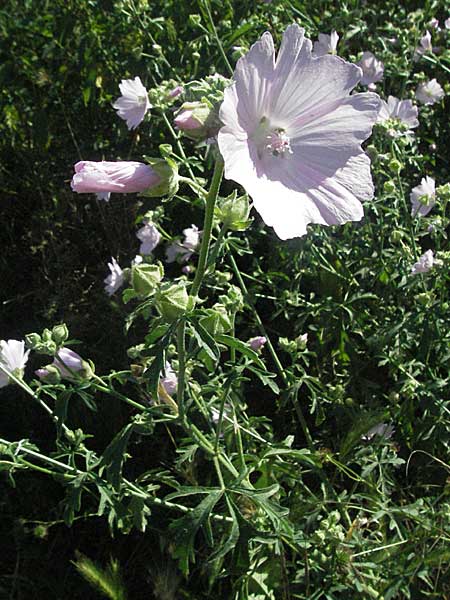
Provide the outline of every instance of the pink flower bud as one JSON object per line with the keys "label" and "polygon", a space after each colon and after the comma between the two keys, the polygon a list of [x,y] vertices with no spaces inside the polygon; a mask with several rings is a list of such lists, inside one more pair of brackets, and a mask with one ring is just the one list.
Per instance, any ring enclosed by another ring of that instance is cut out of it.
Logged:
{"label": "pink flower bud", "polygon": [[251,338],[248,342],[249,345],[251,349],[255,351],[259,351],[263,348],[267,341],[267,338],[264,336],[256,336],[258,337]]}
{"label": "pink flower bud", "polygon": [[169,92],[169,97],[171,98],[175,98],[182,94],[184,92],[184,88],[181,86],[179,85]]}
{"label": "pink flower bud", "polygon": [[181,130],[194,130],[203,127],[202,123],[196,119],[192,110],[184,110],[173,120],[177,128]]}
{"label": "pink flower bud", "polygon": [[122,161],[112,162],[104,161],[100,162],[88,161],[80,161],[74,165],[75,172],[71,184],[72,190],[78,193],[90,193],[109,192],[128,193],[143,192],[157,185],[160,180],[160,176],[148,165],[143,163],[131,161]]}

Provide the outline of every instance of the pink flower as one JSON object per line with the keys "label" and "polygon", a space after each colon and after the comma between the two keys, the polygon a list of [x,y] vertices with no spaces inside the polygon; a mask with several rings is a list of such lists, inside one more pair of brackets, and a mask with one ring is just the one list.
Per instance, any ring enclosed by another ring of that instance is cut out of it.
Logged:
{"label": "pink flower", "polygon": [[251,338],[248,342],[248,344],[252,350],[256,351],[260,351],[263,348],[267,341],[267,338],[264,336],[256,336],[258,337]]}
{"label": "pink flower", "polygon": [[446,19],[444,23],[446,29],[450,29],[450,17]]}
{"label": "pink flower", "polygon": [[437,30],[438,32],[440,29],[439,24],[439,20],[436,18],[432,18],[429,23],[429,26],[432,28]]}
{"label": "pink flower", "polygon": [[427,105],[431,105],[437,102],[443,98],[445,94],[443,89],[435,78],[427,82],[419,84],[416,90],[416,96],[417,100],[423,104]]}
{"label": "pink flower", "polygon": [[420,40],[420,44],[415,50],[414,57],[412,58],[416,61],[419,60],[420,56],[428,52],[432,53],[433,49],[431,41],[431,33],[427,30],[424,36]]}
{"label": "pink flower", "polygon": [[431,210],[435,204],[435,180],[427,175],[424,179],[423,177],[419,186],[413,187],[410,197],[412,205],[411,215],[414,216],[418,214],[425,217]]}
{"label": "pink flower", "polygon": [[202,232],[194,225],[190,225],[192,226],[183,230],[184,238],[184,242],[173,242],[166,250],[166,259],[168,263],[174,262],[178,259],[183,262],[187,262],[198,248],[200,241],[200,236]]}
{"label": "pink flower", "polygon": [[178,379],[176,374],[167,360],[165,366],[164,375],[165,376],[161,378],[160,382],[163,387],[168,395],[172,396],[176,393],[178,384]]}
{"label": "pink flower", "polygon": [[430,248],[430,250],[426,251],[412,267],[410,272],[414,275],[421,273],[427,273],[433,266],[435,262],[436,262],[434,258],[433,252]]}
{"label": "pink flower", "polygon": [[124,278],[123,271],[113,256],[111,259],[111,263],[107,263],[110,270],[110,274],[104,279],[105,286],[104,287],[106,293],[110,296],[114,294],[124,283]]}
{"label": "pink flower", "polygon": [[169,95],[170,98],[175,98],[182,94],[184,92],[184,88],[182,86],[178,85],[170,91],[168,95]]}
{"label": "pink flower", "polygon": [[135,77],[134,80],[130,79],[122,80],[119,86],[122,96],[117,99],[113,106],[118,111],[118,116],[127,122],[128,129],[135,129],[143,120],[147,112],[152,106],[149,101],[148,94],[139,77]]}
{"label": "pink flower", "polygon": [[140,251],[139,249],[140,254],[144,255],[148,255],[152,253],[159,243],[161,239],[160,233],[154,224],[150,222],[151,223],[146,223],[143,227],[136,232],[136,236],[141,242]]}
{"label": "pink flower", "polygon": [[418,116],[418,110],[417,106],[414,106],[411,100],[400,100],[390,95],[386,103],[383,99],[381,102],[381,106],[377,121],[379,123],[384,123],[387,121],[396,121],[401,124],[410,129],[415,128],[419,125]]}
{"label": "pink flower", "polygon": [[88,161],[80,161],[74,165],[75,172],[71,184],[72,190],[78,193],[90,193],[109,192],[128,193],[143,192],[157,185],[160,180],[160,176],[149,166],[143,163],[131,161],[122,161],[112,162],[104,161],[100,162]]}
{"label": "pink flower", "polygon": [[22,377],[23,371],[27,362],[30,350],[24,351],[25,346],[24,341],[20,341],[11,339],[6,341],[1,339],[0,344],[0,365],[3,369],[0,369],[0,388],[5,386],[12,382],[9,377],[10,373],[20,378]]}
{"label": "pink flower", "polygon": [[365,85],[368,86],[375,83],[379,81],[383,78],[384,68],[384,64],[379,60],[371,53],[371,52],[367,51],[363,53],[362,58],[358,61],[357,65],[361,68],[363,72],[363,76],[361,79],[361,85]]}
{"label": "pink flower", "polygon": [[339,36],[336,31],[333,30],[330,35],[321,33],[319,33],[318,37],[318,41],[314,42],[313,51],[313,56],[322,56],[328,54],[336,54],[337,44],[339,40]]}
{"label": "pink flower", "polygon": [[294,24],[285,31],[281,48],[276,59],[272,36],[267,32],[237,64],[233,85],[226,89],[219,115],[223,124],[218,137],[219,148],[225,163],[225,177],[241,184],[251,196],[255,207],[267,225],[273,226],[279,238],[286,239],[304,235],[309,222],[331,225],[362,219],[363,211],[360,201],[373,198],[373,188],[370,171],[370,161],[361,148],[361,143],[369,137],[379,109],[379,97],[370,93],[349,95],[361,78],[361,69],[335,56],[311,57],[311,41],[304,38],[304,30]]}
{"label": "pink flower", "polygon": [[[61,348],[58,352],[59,358],[55,357],[52,364],[50,366],[58,370],[60,377],[70,380],[76,380],[76,374],[85,375],[89,372],[92,372],[88,364],[74,351],[68,348]],[[36,375],[41,379],[45,380],[50,375],[49,369],[44,367],[35,371]]]}

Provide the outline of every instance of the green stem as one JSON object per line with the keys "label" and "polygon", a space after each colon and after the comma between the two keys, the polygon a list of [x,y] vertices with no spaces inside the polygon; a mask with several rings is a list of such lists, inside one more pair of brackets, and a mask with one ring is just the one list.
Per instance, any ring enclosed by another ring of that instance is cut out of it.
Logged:
{"label": "green stem", "polygon": [[[59,419],[53,412],[51,408],[41,399],[37,396],[27,383],[22,380],[11,373],[0,364],[0,370],[10,378],[14,383],[18,385],[40,405],[49,415],[52,419],[55,424],[59,423]],[[62,428],[66,433],[70,430],[62,423]]]}
{"label": "green stem", "polygon": [[224,163],[220,153],[217,157],[210,189],[206,201],[204,223],[200,253],[196,273],[190,292],[190,296],[195,299],[201,286],[206,269],[214,214],[214,209],[223,175]]}
{"label": "green stem", "polygon": [[[269,336],[255,307],[249,296],[247,288],[234,258],[230,253],[229,258],[234,273],[237,279],[243,293],[246,301],[252,312],[259,328],[261,334],[265,337],[267,341],[266,343],[277,370],[285,386],[289,388],[289,380]],[[313,447],[313,441],[302,410],[297,398],[297,393],[291,395],[293,399],[293,405],[302,428],[309,447],[312,451]]]}
{"label": "green stem", "polygon": [[234,71],[226,55],[222,44],[217,32],[211,13],[210,9],[209,0],[204,0],[202,3],[205,7],[209,22],[210,25],[217,44],[226,66],[229,72],[230,76],[233,76]]}
{"label": "green stem", "polygon": [[109,394],[138,409],[142,411],[146,410],[145,406],[133,400],[111,388],[106,386],[101,378],[94,374],[92,378],[100,383],[95,383],[91,380],[91,386],[99,391]]}
{"label": "green stem", "polygon": [[185,339],[186,323],[183,318],[178,324],[177,329],[177,339],[178,369],[177,397],[177,401],[179,409],[179,413],[183,423],[185,414],[185,379],[186,355],[186,348]]}

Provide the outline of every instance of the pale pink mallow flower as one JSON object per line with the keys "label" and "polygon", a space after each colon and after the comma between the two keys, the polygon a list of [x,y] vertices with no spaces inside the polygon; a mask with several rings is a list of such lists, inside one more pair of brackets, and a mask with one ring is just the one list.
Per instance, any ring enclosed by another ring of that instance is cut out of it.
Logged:
{"label": "pale pink mallow flower", "polygon": [[433,251],[431,250],[427,250],[411,268],[411,272],[414,276],[420,273],[427,273],[433,266],[436,262],[434,258]]}
{"label": "pale pink mallow flower", "polygon": [[443,98],[445,94],[443,89],[435,78],[427,82],[419,84],[417,88],[415,93],[417,100],[423,104],[427,105],[431,105],[439,101]]}
{"label": "pale pink mallow flower", "polygon": [[[58,352],[58,357],[55,357],[51,366],[56,368],[59,372],[61,378],[72,380],[76,379],[76,374],[78,373],[85,372],[86,368],[86,364],[78,354],[69,348],[61,348]],[[35,371],[35,374],[41,379],[45,380],[49,376],[49,372],[45,367]]]}
{"label": "pale pink mallow flower", "polygon": [[444,25],[446,29],[450,29],[450,17],[445,20]]}
{"label": "pale pink mallow flower", "polygon": [[431,38],[431,33],[427,30],[424,36],[419,40],[419,46],[415,50],[413,58],[416,62],[423,55],[427,53],[433,53],[433,48]]}
{"label": "pale pink mallow flower", "polygon": [[167,360],[165,366],[164,372],[164,376],[160,380],[161,385],[169,396],[173,396],[176,393],[178,384],[178,378],[171,365]]}
{"label": "pale pink mallow flower", "polygon": [[174,262],[177,260],[181,260],[181,262],[187,262],[197,249],[200,243],[200,237],[202,232],[198,229],[196,225],[191,225],[191,227],[183,230],[184,239],[183,242],[174,242],[167,247],[166,252],[166,261],[169,263]]}
{"label": "pale pink mallow flower", "polygon": [[311,54],[312,42],[304,37],[304,30],[295,24],[286,28],[280,50],[276,59],[272,36],[267,32],[237,64],[233,84],[225,90],[220,116],[223,125],[218,136],[219,148],[225,163],[225,177],[241,184],[253,199],[253,204],[267,225],[272,226],[281,240],[306,235],[308,223],[331,225],[360,220],[364,214],[360,200],[369,200],[374,196],[370,170],[370,161],[361,148],[361,143],[369,137],[379,109],[379,97],[373,93],[349,94],[361,79],[361,69],[336,56],[328,55],[315,58]]}
{"label": "pale pink mallow flower", "polygon": [[161,239],[160,233],[154,224],[150,222],[148,222],[141,228],[136,232],[136,236],[141,242],[140,249],[139,251],[141,255],[148,255],[152,253],[159,243]]}
{"label": "pale pink mallow flower", "polygon": [[74,165],[75,173],[71,182],[72,191],[79,193],[97,193],[101,192],[134,193],[143,192],[157,185],[160,181],[160,176],[148,165],[143,163],[132,161],[119,161],[115,162],[103,161],[99,162],[89,161],[80,161]]}
{"label": "pale pink mallow flower", "polygon": [[383,62],[376,58],[374,54],[368,51],[363,53],[361,59],[356,63],[363,70],[363,75],[360,81],[361,85],[368,86],[373,84],[379,81],[383,78],[384,70],[384,66]]}
{"label": "pale pink mallow flower", "polygon": [[256,351],[257,352],[261,350],[267,342],[267,338],[264,336],[257,336],[248,340],[248,344],[252,350]]}
{"label": "pale pink mallow flower", "polygon": [[388,121],[397,121],[409,129],[417,128],[419,124],[418,115],[418,107],[414,105],[411,100],[401,100],[390,95],[387,102],[381,99],[381,105],[377,120],[378,123],[384,123]]}
{"label": "pale pink mallow flower", "polygon": [[438,31],[440,30],[439,24],[439,20],[436,18],[432,18],[429,23],[429,27]]}
{"label": "pale pink mallow flower", "polygon": [[391,439],[395,431],[394,427],[390,424],[383,423],[379,423],[368,430],[365,434],[361,436],[361,439],[365,441],[370,441],[376,436],[387,440]]}
{"label": "pale pink mallow flower", "polygon": [[135,129],[143,120],[147,112],[152,106],[149,101],[148,93],[138,76],[133,79],[122,80],[119,86],[121,95],[112,106],[116,109],[119,117],[126,121],[128,129]]}
{"label": "pale pink mallow flower", "polygon": [[332,30],[331,34],[327,34],[319,33],[318,37],[318,41],[314,42],[313,49],[313,55],[317,57],[322,56],[328,54],[336,54],[337,45],[339,40],[339,36],[336,31]]}
{"label": "pale pink mallow flower", "polygon": [[21,378],[29,356],[30,350],[25,351],[25,346],[24,341],[9,339],[9,340],[0,340],[0,388],[6,386],[11,383],[15,383],[9,377],[10,373],[16,377]]}
{"label": "pale pink mallow flower", "polygon": [[123,271],[117,262],[115,258],[111,257],[111,263],[108,263],[110,273],[104,280],[105,285],[104,288],[106,293],[110,296],[114,294],[124,283],[124,276]]}
{"label": "pale pink mallow flower", "polygon": [[412,216],[420,215],[421,216],[426,216],[431,210],[435,204],[435,180],[431,177],[427,176],[422,179],[420,184],[412,189],[410,196],[412,207],[411,212]]}

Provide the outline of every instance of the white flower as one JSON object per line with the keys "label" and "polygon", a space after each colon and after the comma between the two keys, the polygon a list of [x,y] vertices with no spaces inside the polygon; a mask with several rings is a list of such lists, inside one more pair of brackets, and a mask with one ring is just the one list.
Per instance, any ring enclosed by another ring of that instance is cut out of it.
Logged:
{"label": "white flower", "polygon": [[336,31],[333,30],[330,35],[321,33],[319,33],[318,37],[318,41],[314,42],[313,51],[313,56],[322,56],[328,54],[336,54],[336,50],[339,39],[339,36]]}
{"label": "white flower", "polygon": [[179,260],[182,262],[187,262],[198,247],[200,242],[200,236],[202,232],[194,225],[190,225],[192,226],[183,230],[184,238],[184,242],[174,242],[167,247],[166,252],[166,260],[170,263]]}
{"label": "white flower", "polygon": [[450,17],[446,19],[444,23],[446,29],[450,29]]}
{"label": "white flower", "polygon": [[[12,374],[19,378],[22,377],[23,370],[27,362],[30,350],[24,351],[25,346],[24,341],[20,341],[11,339],[6,341],[1,339],[0,344],[0,364],[3,369],[0,369],[0,387],[3,387],[11,383],[8,374]],[[6,373],[2,370],[4,369],[8,372]]]}
{"label": "white flower", "polygon": [[425,217],[431,210],[435,204],[435,180],[427,175],[425,178],[422,178],[420,185],[413,188],[410,195],[412,206],[411,214],[414,216],[418,214]]}
{"label": "white flower", "polygon": [[445,94],[443,89],[435,78],[427,82],[419,84],[416,90],[416,96],[417,100],[423,104],[431,105],[437,102],[443,98]]}
{"label": "white flower", "polygon": [[432,28],[437,30],[438,32],[440,29],[439,24],[439,20],[436,18],[432,18],[429,23],[429,26]]}
{"label": "white flower", "polygon": [[141,242],[140,250],[140,254],[145,255],[150,255],[159,243],[161,238],[159,231],[153,223],[149,222],[136,232],[136,236]]}
{"label": "white flower", "polygon": [[[387,102],[383,100],[381,102],[381,107],[378,115],[377,122],[380,123],[392,124],[393,128],[393,137],[397,137],[401,135],[410,134],[414,133],[409,130],[415,128],[419,125],[418,116],[418,107],[414,105],[411,100],[400,100],[390,95]],[[396,127],[400,125],[400,129],[405,129],[405,131],[396,131]]]}
{"label": "white flower", "polygon": [[356,64],[361,68],[363,72],[363,76],[360,82],[362,86],[363,85],[370,85],[375,83],[379,81],[383,78],[384,68],[384,64],[374,56],[374,54],[366,50],[363,54],[360,60]]}
{"label": "white flower", "polygon": [[134,80],[130,79],[123,80],[119,86],[122,96],[117,99],[113,106],[118,111],[118,116],[127,122],[128,129],[135,129],[143,120],[147,112],[152,106],[149,101],[148,94],[138,75]]}
{"label": "white flower", "polygon": [[113,294],[123,285],[124,281],[124,277],[123,272],[116,260],[112,256],[111,263],[107,263],[110,270],[110,274],[104,279],[105,286],[104,287],[106,293],[111,296]]}
{"label": "white flower", "polygon": [[111,192],[97,192],[96,195],[97,199],[99,200],[108,202],[110,200]]}
{"label": "white flower", "polygon": [[427,273],[433,266],[437,262],[434,258],[433,251],[431,250],[427,250],[411,268],[411,272],[414,276],[420,273]]}
{"label": "white flower", "polygon": [[370,134],[379,109],[379,98],[374,94],[349,94],[361,79],[361,69],[336,56],[311,57],[311,41],[304,38],[304,30],[294,24],[286,29],[280,49],[276,57],[272,36],[267,32],[236,65],[233,85],[225,89],[219,117],[224,125],[219,132],[218,144],[225,163],[225,177],[241,184],[252,198],[254,206],[268,226],[272,226],[281,240],[306,235],[308,222],[331,225],[360,220],[364,214],[360,200],[369,200],[374,196],[369,159],[362,150],[361,144]]}

